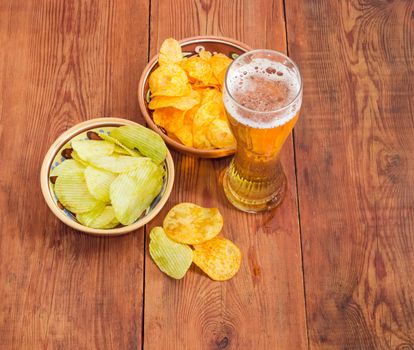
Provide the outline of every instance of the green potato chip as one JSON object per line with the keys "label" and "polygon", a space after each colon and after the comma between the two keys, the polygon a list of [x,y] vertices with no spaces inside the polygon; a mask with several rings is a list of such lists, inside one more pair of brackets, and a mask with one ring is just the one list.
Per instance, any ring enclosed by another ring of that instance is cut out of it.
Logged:
{"label": "green potato chip", "polygon": [[116,225],[112,226],[113,227],[117,225],[117,221],[115,217],[115,213],[112,206],[106,206],[103,204],[93,210],[88,212],[82,213],[78,213],[76,216],[77,220],[82,224],[88,227],[100,229],[101,228],[110,228],[111,225],[116,222]]}
{"label": "green potato chip", "polygon": [[93,210],[103,203],[99,201],[91,195],[88,189],[84,175],[81,171],[60,175],[57,179],[54,187],[56,196],[65,208],[74,213],[84,213]]}
{"label": "green potato chip", "polygon": [[123,144],[117,139],[105,133],[99,133],[98,135],[103,139],[114,144],[115,146],[114,152],[116,152],[122,154],[126,154],[134,157],[138,157],[142,156],[137,150],[128,148],[128,147]]}
{"label": "green potato chip", "polygon": [[82,164],[73,159],[67,159],[55,167],[53,169],[50,173],[50,176],[59,176],[63,174],[67,174],[73,172],[82,172],[86,169],[85,168]]}
{"label": "green potato chip", "polygon": [[80,158],[76,151],[72,150],[71,155],[72,159],[75,160],[79,163],[86,168],[89,165],[88,162],[85,161]]}
{"label": "green potato chip", "polygon": [[151,231],[150,236],[149,251],[153,260],[160,270],[169,276],[175,279],[182,279],[191,265],[193,257],[193,250],[187,245],[178,243],[172,240],[167,236],[162,227],[154,227]]}
{"label": "green potato chip", "polygon": [[79,156],[83,160],[87,162],[101,156],[108,156],[112,154],[114,150],[114,144],[107,141],[101,140],[74,140],[70,143],[73,149]]}
{"label": "green potato chip", "polygon": [[149,206],[161,190],[163,183],[163,171],[148,158],[135,158],[142,160],[141,166],[133,171],[119,175],[112,183],[110,187],[110,197],[117,219],[124,225],[129,225],[136,221]]}
{"label": "green potato chip", "polygon": [[88,166],[85,170],[84,174],[87,186],[89,191],[92,195],[94,197],[98,200],[107,203],[111,202],[110,201],[109,191],[112,181],[116,178],[116,174],[103,170],[101,170],[91,166]]}
{"label": "green potato chip", "polygon": [[115,173],[123,173],[134,170],[142,165],[146,160],[150,160],[149,158],[139,157],[134,157],[122,155],[113,155],[109,156],[104,156],[94,159],[90,159],[90,164],[97,168]]}
{"label": "green potato chip", "polygon": [[167,148],[161,136],[149,129],[143,126],[134,126],[129,125],[116,128],[111,132],[111,136],[118,140],[127,147],[131,149],[136,148],[143,156],[151,158],[156,164],[161,164],[165,160],[167,152]]}

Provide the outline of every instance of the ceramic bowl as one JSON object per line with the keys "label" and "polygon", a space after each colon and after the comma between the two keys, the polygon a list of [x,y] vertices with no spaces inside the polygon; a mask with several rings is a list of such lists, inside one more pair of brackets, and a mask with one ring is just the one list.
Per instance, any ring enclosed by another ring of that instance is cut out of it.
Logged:
{"label": "ceramic bowl", "polygon": [[58,201],[54,192],[52,183],[50,179],[50,173],[52,169],[66,160],[64,150],[70,147],[70,140],[77,139],[87,138],[86,133],[93,130],[98,133],[107,132],[106,128],[127,125],[138,125],[128,120],[117,118],[97,118],[80,123],[74,126],[59,136],[49,149],[43,161],[40,177],[42,193],[46,202],[50,209],[57,218],[67,225],[79,231],[94,235],[107,236],[113,236],[125,234],[135,230],[143,226],[155,217],[160,211],[165,204],[169,197],[172,189],[174,178],[174,164],[170,152],[167,150],[167,155],[164,165],[166,172],[162,189],[159,194],[139,219],[132,224],[127,226],[121,226],[111,229],[97,229],[84,226],[77,221],[74,215],[62,206]]}
{"label": "ceramic bowl", "polygon": [[[143,72],[140,79],[138,89],[138,100],[140,109],[149,127],[158,133],[170,147],[180,152],[190,155],[206,158],[218,158],[230,155],[235,153],[235,148],[204,150],[186,146],[179,142],[168,136],[165,130],[154,123],[152,116],[152,111],[148,109],[149,97],[149,86],[148,79],[152,71],[158,67],[158,55],[150,60]],[[194,55],[204,49],[208,51],[222,53],[233,59],[246,52],[252,49],[245,44],[235,40],[228,38],[213,36],[199,36],[184,39],[180,41],[183,53],[187,57]]]}

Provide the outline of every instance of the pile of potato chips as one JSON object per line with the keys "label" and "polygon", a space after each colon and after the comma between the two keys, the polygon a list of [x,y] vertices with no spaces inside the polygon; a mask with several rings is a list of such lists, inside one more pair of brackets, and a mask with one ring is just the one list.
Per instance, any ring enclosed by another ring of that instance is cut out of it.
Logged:
{"label": "pile of potato chips", "polygon": [[164,181],[165,170],[163,165],[167,152],[166,144],[158,134],[142,126],[128,126],[110,128],[110,133],[101,133],[89,132],[87,136],[92,139],[75,139],[70,142],[71,149],[66,148],[63,152],[66,156],[70,155],[71,159],[67,159],[51,171],[50,176],[51,181],[54,185],[54,191],[59,202],[68,210],[76,215],[76,219],[82,224],[92,228],[109,229],[120,225],[129,225],[136,221],[151,204],[161,191]]}
{"label": "pile of potato chips", "polygon": [[176,40],[169,38],[164,41],[160,49],[158,61],[159,65],[151,74],[149,78],[149,85],[151,97],[148,107],[153,110],[153,119],[156,124],[166,130],[169,136],[187,146],[202,149],[231,148],[236,146],[235,140],[230,130],[222,98],[222,91],[224,84],[224,77],[228,66],[233,60],[221,53],[212,54],[208,51],[202,51],[197,55],[189,57],[183,57],[181,46]]}
{"label": "pile of potato chips", "polygon": [[[191,203],[182,203],[173,207],[164,219],[163,227],[155,227],[151,230],[149,247],[150,255],[161,271],[173,278],[178,279],[183,278],[193,262],[213,280],[222,281],[230,279],[238,272],[241,262],[241,253],[238,247],[228,239],[217,236],[223,228],[223,218],[217,208],[204,208]],[[189,245],[193,246],[192,250]]]}

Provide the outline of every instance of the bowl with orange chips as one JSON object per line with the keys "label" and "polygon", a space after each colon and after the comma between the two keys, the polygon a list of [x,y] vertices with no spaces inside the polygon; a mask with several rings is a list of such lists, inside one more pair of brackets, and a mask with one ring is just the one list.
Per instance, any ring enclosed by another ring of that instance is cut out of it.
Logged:
{"label": "bowl with orange chips", "polygon": [[158,55],[151,59],[142,74],[138,89],[138,98],[140,109],[149,127],[158,133],[170,147],[186,154],[207,158],[218,158],[234,154],[236,147],[236,143],[229,126],[222,98],[222,91],[224,87],[224,78],[228,67],[235,58],[251,49],[246,45],[233,39],[211,36],[198,36],[177,41],[171,38],[165,40],[162,44]]}

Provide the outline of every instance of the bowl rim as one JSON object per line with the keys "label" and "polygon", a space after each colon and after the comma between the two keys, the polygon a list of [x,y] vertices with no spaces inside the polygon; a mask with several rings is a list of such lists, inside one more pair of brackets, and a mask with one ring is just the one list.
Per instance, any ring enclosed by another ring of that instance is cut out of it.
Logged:
{"label": "bowl rim", "polygon": [[[138,85],[138,101],[141,113],[144,117],[146,122],[150,128],[158,133],[168,145],[183,153],[204,158],[219,158],[234,154],[236,150],[236,147],[219,149],[205,150],[187,146],[171,138],[157,126],[148,112],[147,109],[144,93],[144,87],[150,73],[158,61],[158,54],[154,55],[142,71],[142,73]],[[220,36],[210,36],[206,35],[204,36],[195,36],[186,38],[179,40],[180,45],[208,42],[215,42],[232,45],[245,52],[251,51],[253,49],[246,44],[234,39]]]}
{"label": "bowl rim", "polygon": [[40,178],[41,190],[46,203],[54,215],[65,224],[74,229],[91,235],[100,236],[117,236],[129,233],[142,227],[153,219],[159,213],[166,203],[170,196],[172,189],[174,180],[175,172],[173,160],[170,152],[167,147],[167,154],[165,162],[168,169],[166,183],[166,187],[163,195],[153,209],[149,214],[130,225],[112,229],[96,229],[85,226],[68,218],[63,212],[55,203],[53,199],[53,191],[49,184],[49,177],[50,169],[54,159],[61,148],[71,139],[77,135],[93,128],[118,125],[142,125],[130,120],[120,118],[108,117],[92,119],[79,123],[70,128],[61,134],[53,143],[49,148],[43,160],[40,173]]}

